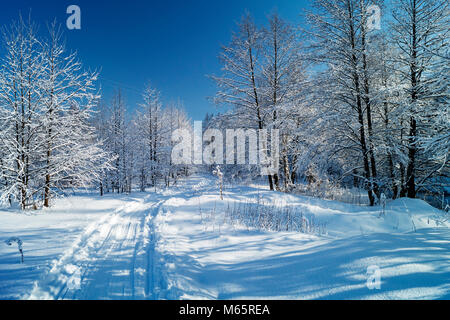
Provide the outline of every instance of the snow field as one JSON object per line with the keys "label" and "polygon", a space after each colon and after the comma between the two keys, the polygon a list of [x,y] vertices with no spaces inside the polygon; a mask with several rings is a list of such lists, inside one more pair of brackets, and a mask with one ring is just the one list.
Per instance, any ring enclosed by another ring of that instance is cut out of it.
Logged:
{"label": "snow field", "polygon": [[[380,215],[381,207],[364,207],[306,197],[271,192],[257,187],[226,186],[222,201],[214,178],[195,176],[176,187],[159,191],[118,196],[110,194],[103,198],[90,195],[69,197],[59,200],[54,208],[31,216],[3,210],[0,215],[0,236],[5,237],[18,236],[24,241],[25,263],[19,264],[17,248],[0,245],[0,298],[5,299],[270,299],[445,299],[450,297],[450,234],[444,214],[420,200],[401,199],[388,203],[384,217]],[[264,203],[290,206],[326,224],[326,234],[291,232],[277,232],[251,228],[226,216],[228,208],[238,202],[254,203],[263,198]],[[376,266],[381,270],[381,289],[371,290],[366,286],[369,266]]]}

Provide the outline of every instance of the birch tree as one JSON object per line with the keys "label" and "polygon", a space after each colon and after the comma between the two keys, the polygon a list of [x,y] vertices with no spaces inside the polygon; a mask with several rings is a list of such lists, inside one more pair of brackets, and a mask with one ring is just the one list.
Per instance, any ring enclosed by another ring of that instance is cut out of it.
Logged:
{"label": "birch tree", "polygon": [[[422,185],[436,173],[440,166],[431,164],[422,154],[420,144],[423,138],[432,135],[428,124],[435,123],[436,117],[441,115],[446,106],[442,84],[435,86],[436,82],[435,76],[446,71],[445,67],[449,63],[438,63],[448,54],[449,16],[448,2],[444,0],[399,0],[393,14],[394,22],[392,26],[394,34],[394,40],[398,50],[398,58],[399,70],[406,84],[405,91],[407,97],[402,106],[407,132],[407,151],[406,180],[401,193],[411,198],[416,197],[418,187]],[[445,107],[439,108],[438,114],[434,113],[436,104]]]}
{"label": "birch tree", "polygon": [[[263,35],[264,39],[263,46],[264,60],[262,64],[262,75],[264,82],[262,94],[263,100],[272,116],[266,121],[273,127],[282,130],[281,139],[281,162],[283,170],[284,189],[288,190],[292,184],[291,175],[292,170],[290,160],[294,156],[290,153],[291,143],[294,138],[293,133],[295,129],[301,106],[297,98],[302,91],[302,86],[305,79],[303,67],[299,57],[300,47],[294,28],[288,23],[283,20],[277,13],[273,13],[268,20],[268,27],[263,29]],[[274,181],[275,185],[279,190],[278,174],[274,174]]]}
{"label": "birch tree", "polygon": [[42,205],[48,207],[52,196],[62,189],[70,187],[86,186],[99,178],[98,172],[109,165],[108,157],[102,150],[102,146],[96,142],[95,130],[91,125],[92,110],[100,96],[96,93],[95,84],[97,74],[84,71],[75,54],[68,54],[61,42],[61,33],[55,22],[49,28],[49,35],[39,39],[36,34],[36,25],[30,21],[26,22],[21,18],[4,32],[4,44],[6,54],[2,62],[2,70],[0,76],[0,151],[2,158],[0,171],[3,184],[1,191],[1,199],[8,202],[17,201],[22,209],[38,208]]}
{"label": "birch tree", "polygon": [[102,159],[105,155],[102,151],[100,145],[95,143],[95,130],[90,125],[89,120],[92,116],[93,108],[97,103],[100,96],[96,93],[95,82],[99,74],[84,71],[75,53],[67,53],[62,41],[62,33],[60,27],[55,22],[49,26],[49,39],[44,48],[45,70],[42,77],[43,93],[42,102],[44,107],[40,120],[45,150],[43,159],[44,164],[44,206],[48,208],[52,188],[67,185],[83,185],[89,182],[92,177],[85,179],[89,174],[98,178],[96,169],[101,170],[101,166],[93,165],[98,159]]}
{"label": "birch tree", "polygon": [[39,191],[39,187],[31,181],[31,177],[40,168],[36,162],[39,153],[42,149],[42,144],[39,140],[39,133],[40,127],[37,125],[41,114],[41,100],[43,95],[40,75],[45,69],[42,45],[36,37],[36,25],[30,21],[25,22],[21,16],[18,21],[13,23],[10,28],[4,31],[4,46],[6,54],[2,62],[0,78],[0,106],[1,122],[0,141],[3,158],[1,163],[3,176],[5,183],[1,192],[1,197],[3,201],[12,199],[18,201],[22,210],[35,206],[34,199]]}
{"label": "birch tree", "polygon": [[[235,126],[247,127],[251,128],[260,129],[266,128],[268,122],[273,115],[269,108],[264,107],[262,93],[262,81],[261,77],[262,65],[262,33],[256,25],[249,13],[246,13],[237,26],[237,31],[233,33],[230,45],[222,47],[222,51],[219,57],[222,67],[222,75],[210,77],[216,82],[219,89],[214,100],[216,104],[221,104],[230,105],[234,107]],[[268,175],[269,188],[274,191],[274,183],[272,175]]]}
{"label": "birch tree", "polygon": [[351,150],[358,150],[361,156],[361,165],[357,167],[363,169],[363,176],[371,206],[375,203],[373,182],[370,168],[369,149],[367,142],[366,119],[364,112],[364,103],[363,84],[364,80],[361,76],[361,45],[359,29],[361,23],[360,19],[361,15],[359,2],[355,0],[316,0],[314,4],[317,10],[308,14],[308,19],[313,29],[308,32],[312,37],[310,48],[314,50],[311,60],[322,64],[326,64],[328,68],[324,76],[328,78],[327,84],[331,106],[335,110],[329,110],[338,113],[336,127],[336,136],[343,139],[339,148],[342,153]]}

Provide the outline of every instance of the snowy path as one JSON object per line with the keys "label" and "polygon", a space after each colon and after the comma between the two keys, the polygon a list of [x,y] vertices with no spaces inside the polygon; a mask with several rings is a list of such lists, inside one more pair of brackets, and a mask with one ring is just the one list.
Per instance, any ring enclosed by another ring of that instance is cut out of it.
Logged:
{"label": "snowy path", "polygon": [[158,267],[157,255],[155,251],[155,235],[152,221],[164,200],[154,200],[149,196],[144,199],[137,199],[112,213],[106,215],[89,226],[79,240],[57,261],[48,274],[36,284],[29,298],[34,299],[155,299],[164,298],[164,282],[161,271]]}

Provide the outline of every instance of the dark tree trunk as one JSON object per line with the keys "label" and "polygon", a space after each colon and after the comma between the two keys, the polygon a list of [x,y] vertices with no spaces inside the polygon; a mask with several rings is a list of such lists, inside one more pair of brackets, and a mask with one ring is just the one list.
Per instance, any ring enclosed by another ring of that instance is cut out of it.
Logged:
{"label": "dark tree trunk", "polygon": [[[415,176],[416,146],[417,124],[414,114],[415,110],[411,110],[410,124],[410,128],[408,142],[408,164],[406,174],[406,182],[407,196],[410,198],[415,198],[416,196]],[[417,87],[419,80],[417,65],[417,36],[416,23],[417,11],[416,0],[413,0],[412,21],[412,30],[411,34],[412,48],[412,58],[410,63],[411,81],[411,102],[413,106],[417,100]]]}
{"label": "dark tree trunk", "polygon": [[369,200],[372,207],[375,201],[372,188],[371,179],[370,168],[368,156],[368,150],[366,142],[365,132],[364,117],[362,105],[361,92],[361,88],[359,75],[357,67],[358,63],[356,55],[356,50],[355,31],[353,23],[353,13],[350,2],[348,2],[349,23],[350,33],[350,43],[352,50],[352,57],[353,79],[353,83],[355,87],[356,101],[356,109],[358,116],[358,120],[360,128],[359,131],[359,137],[361,149],[363,160],[364,172],[366,181]]}

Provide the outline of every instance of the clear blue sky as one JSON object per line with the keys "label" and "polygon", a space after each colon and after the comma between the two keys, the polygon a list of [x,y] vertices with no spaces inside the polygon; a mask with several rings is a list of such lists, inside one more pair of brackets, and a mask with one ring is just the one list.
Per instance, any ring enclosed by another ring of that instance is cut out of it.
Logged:
{"label": "clear blue sky", "polygon": [[114,87],[121,87],[131,110],[140,102],[143,86],[149,81],[162,92],[163,97],[166,102],[179,99],[183,100],[186,109],[193,120],[201,120],[206,112],[215,112],[216,108],[207,101],[206,97],[215,95],[216,86],[205,75],[220,73],[220,67],[217,58],[221,44],[227,44],[231,36],[231,32],[246,9],[252,13],[258,23],[264,23],[267,14],[276,8],[282,17],[294,23],[302,23],[299,14],[311,4],[308,0],[175,0],[129,0],[125,1],[103,0],[52,0],[18,0],[2,2],[0,12],[0,25],[7,25],[21,13],[26,17],[31,10],[32,19],[41,24],[41,29],[45,30],[45,23],[56,18],[64,27],[67,18],[66,9],[71,3],[80,6],[82,15],[82,30],[66,30],[65,34],[68,48],[77,51],[85,66],[94,69],[101,69],[100,83],[104,100],[110,101]]}

